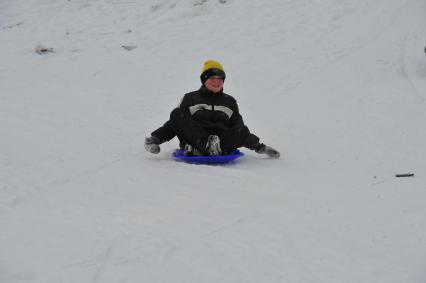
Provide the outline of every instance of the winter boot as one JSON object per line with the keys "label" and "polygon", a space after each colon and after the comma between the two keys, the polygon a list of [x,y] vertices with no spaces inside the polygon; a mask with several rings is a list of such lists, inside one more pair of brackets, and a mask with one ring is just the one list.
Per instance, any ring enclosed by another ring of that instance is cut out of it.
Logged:
{"label": "winter boot", "polygon": [[189,144],[185,144],[184,151],[184,155],[187,156],[193,156],[193,147]]}
{"label": "winter boot", "polygon": [[187,156],[201,156],[203,155],[202,152],[201,152],[196,148],[189,144],[185,144],[184,151],[184,155]]}
{"label": "winter boot", "polygon": [[207,139],[205,150],[205,151],[208,155],[213,156],[221,155],[222,153],[222,151],[220,145],[220,138],[216,135],[210,135]]}

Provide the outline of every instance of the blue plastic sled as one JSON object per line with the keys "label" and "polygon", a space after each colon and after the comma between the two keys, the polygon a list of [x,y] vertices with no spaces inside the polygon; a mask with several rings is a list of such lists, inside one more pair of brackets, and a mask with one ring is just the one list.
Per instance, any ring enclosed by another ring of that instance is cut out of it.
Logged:
{"label": "blue plastic sled", "polygon": [[227,163],[236,159],[244,155],[244,154],[237,149],[235,150],[231,153],[226,155],[210,156],[186,156],[184,155],[184,151],[180,149],[178,149],[174,151],[172,155],[176,158],[185,162],[195,164],[220,164]]}

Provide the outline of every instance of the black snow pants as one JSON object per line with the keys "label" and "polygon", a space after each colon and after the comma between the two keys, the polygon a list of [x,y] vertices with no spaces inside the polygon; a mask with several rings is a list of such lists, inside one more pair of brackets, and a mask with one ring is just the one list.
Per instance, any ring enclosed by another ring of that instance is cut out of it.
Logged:
{"label": "black snow pants", "polygon": [[243,125],[216,132],[203,128],[201,124],[192,118],[192,116],[187,112],[183,111],[178,107],[171,112],[170,119],[161,127],[152,133],[153,136],[157,136],[161,141],[169,140],[176,136],[177,136],[180,142],[180,148],[183,149],[187,143],[201,151],[205,151],[205,143],[209,135],[218,135],[220,139],[220,145],[222,150],[225,154],[229,153],[238,148],[242,147],[246,147],[253,150],[259,143],[259,138],[250,132],[247,126]]}

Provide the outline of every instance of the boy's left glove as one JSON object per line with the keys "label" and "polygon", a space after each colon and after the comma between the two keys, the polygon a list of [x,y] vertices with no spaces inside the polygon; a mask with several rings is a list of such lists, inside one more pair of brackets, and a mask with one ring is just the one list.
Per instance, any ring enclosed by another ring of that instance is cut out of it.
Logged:
{"label": "boy's left glove", "polygon": [[260,154],[265,154],[269,156],[270,157],[274,158],[278,158],[280,157],[280,153],[276,150],[273,148],[262,143],[257,146],[256,145],[255,152],[256,152]]}
{"label": "boy's left glove", "polygon": [[147,151],[151,153],[157,154],[160,152],[160,148],[159,143],[160,145],[160,140],[156,137],[154,136],[150,136],[152,137],[148,137],[145,139],[145,143],[144,146]]}

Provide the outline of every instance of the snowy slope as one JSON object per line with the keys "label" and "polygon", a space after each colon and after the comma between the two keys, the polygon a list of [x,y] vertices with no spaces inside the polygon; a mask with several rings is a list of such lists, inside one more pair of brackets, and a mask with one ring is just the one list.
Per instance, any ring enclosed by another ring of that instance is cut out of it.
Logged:
{"label": "snowy slope", "polygon": [[[307,282],[426,282],[426,151],[424,145],[426,138],[426,57],[425,52],[426,1],[421,0],[388,1],[310,0],[261,1],[257,0],[154,0],[138,1],[116,0],[2,0],[0,7],[0,282]],[[237,98],[246,123],[266,143],[280,150],[283,158],[272,160],[246,150],[244,159],[227,166],[197,166],[174,162],[169,156],[177,145],[176,140],[163,145],[160,155],[147,154],[143,149],[144,138],[165,121],[184,93],[199,88],[198,78],[202,63],[207,58],[223,62],[227,75],[225,91]],[[41,56],[33,52],[38,43],[56,51]],[[415,178],[395,178],[395,173],[415,173]],[[122,45],[138,47],[127,52]]]}

